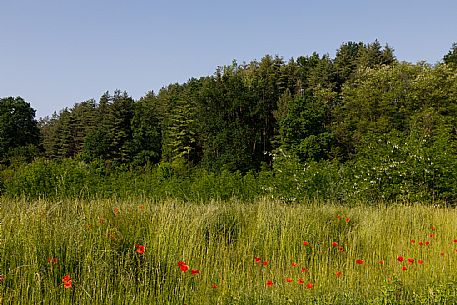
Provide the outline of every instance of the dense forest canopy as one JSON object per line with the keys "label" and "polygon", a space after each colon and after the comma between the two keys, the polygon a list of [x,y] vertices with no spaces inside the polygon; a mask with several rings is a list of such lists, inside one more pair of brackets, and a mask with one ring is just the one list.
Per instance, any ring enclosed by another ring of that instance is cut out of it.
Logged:
{"label": "dense forest canopy", "polygon": [[191,79],[183,84],[170,84],[156,93],[151,91],[136,101],[125,92],[104,93],[97,102],[93,99],[75,104],[37,122],[34,110],[21,98],[6,97],[0,100],[0,161],[4,169],[17,168],[35,160],[76,160],[106,173],[112,170],[135,170],[158,164],[167,164],[174,169],[200,168],[217,173],[223,171],[246,173],[289,168],[293,163],[300,168],[319,164],[318,168],[338,167],[332,170],[352,177],[351,183],[360,186],[366,184],[365,188],[394,199],[401,195],[409,196],[412,188],[448,200],[456,187],[449,181],[457,176],[448,170],[450,165],[457,165],[456,137],[457,99],[457,44],[453,44],[451,50],[443,56],[443,62],[432,66],[426,63],[413,64],[397,60],[391,47],[375,41],[371,43],[349,42],[341,45],[334,58],[316,53],[286,60],[278,56],[267,55],[258,61],[240,64],[235,61],[229,66],[218,67],[213,75]]}

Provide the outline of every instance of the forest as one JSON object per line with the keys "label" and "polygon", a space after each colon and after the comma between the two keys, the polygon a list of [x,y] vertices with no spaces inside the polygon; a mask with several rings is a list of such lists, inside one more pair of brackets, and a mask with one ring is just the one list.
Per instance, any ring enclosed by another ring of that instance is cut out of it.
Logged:
{"label": "forest", "polygon": [[0,98],[0,188],[2,195],[10,197],[89,198],[170,197],[188,200],[231,199],[250,200],[261,197],[269,197],[288,202],[299,202],[309,199],[320,199],[341,202],[424,202],[455,205],[457,201],[457,105],[457,43],[453,44],[441,62],[433,64],[423,62],[413,63],[397,60],[392,47],[375,42],[347,42],[342,44],[333,58],[315,53],[286,60],[279,56],[266,55],[259,60],[217,67],[213,75],[190,79],[182,84],[171,84],[156,92],[150,91],[138,100],[119,90],[104,93],[100,98],[79,102],[52,115],[38,120],[30,103],[19,97]]}

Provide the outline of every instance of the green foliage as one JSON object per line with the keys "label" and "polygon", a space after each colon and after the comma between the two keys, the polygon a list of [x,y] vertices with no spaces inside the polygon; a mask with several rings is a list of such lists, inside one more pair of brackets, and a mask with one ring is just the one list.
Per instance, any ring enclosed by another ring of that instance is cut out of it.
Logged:
{"label": "green foliage", "polygon": [[40,139],[39,135],[39,131],[35,117],[35,110],[26,102],[20,97],[7,97],[0,99],[0,162],[8,164],[10,162],[9,158],[17,159],[18,157],[22,157],[29,162],[30,158],[30,153],[36,149],[25,148],[32,146],[38,147]]}
{"label": "green foliage", "polygon": [[455,67],[457,67],[457,43],[453,43],[452,46],[451,50],[443,57],[444,62],[449,65]]}

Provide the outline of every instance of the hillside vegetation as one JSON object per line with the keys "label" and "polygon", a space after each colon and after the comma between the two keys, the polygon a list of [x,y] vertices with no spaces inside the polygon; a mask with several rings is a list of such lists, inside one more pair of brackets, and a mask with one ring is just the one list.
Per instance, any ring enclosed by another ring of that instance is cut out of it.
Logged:
{"label": "hillside vegetation", "polygon": [[34,118],[35,111],[20,97],[0,98],[0,186],[3,194],[10,197],[109,198],[151,196],[159,200],[168,197],[195,200],[239,198],[252,199],[268,196],[288,202],[303,201],[317,198],[350,203],[358,202],[421,202],[455,204],[457,191],[456,119],[457,115],[457,44],[453,46],[442,62],[431,65],[423,62],[414,64],[397,60],[391,47],[375,43],[350,42],[342,44],[333,58],[315,53],[286,61],[278,56],[268,56],[246,63],[237,63],[217,68],[214,75],[191,79],[184,84],[170,84],[156,93],[150,92],[135,102],[126,92],[105,93],[99,99],[80,102],[38,122]]}

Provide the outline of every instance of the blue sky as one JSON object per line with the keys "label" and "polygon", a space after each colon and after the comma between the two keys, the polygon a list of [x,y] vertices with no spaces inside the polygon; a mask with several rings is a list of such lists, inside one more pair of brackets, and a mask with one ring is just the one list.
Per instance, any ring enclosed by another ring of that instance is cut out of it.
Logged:
{"label": "blue sky", "polygon": [[151,90],[157,91],[163,86],[177,82],[182,83],[193,77],[212,75],[217,66],[230,64],[234,58],[239,62],[262,58],[265,54],[278,55],[287,59],[316,52],[333,56],[342,42],[355,41],[371,42],[378,39],[383,45],[387,43],[395,49],[395,54],[399,60],[414,62],[423,60],[433,64],[441,60],[457,39],[457,0],[407,1],[402,0],[368,1],[317,0],[313,1],[284,0],[280,1],[260,0],[205,1],[75,0],[0,0],[0,96],[23,96],[37,111],[38,118],[91,98],[98,99],[104,91],[125,90],[136,99]]}

